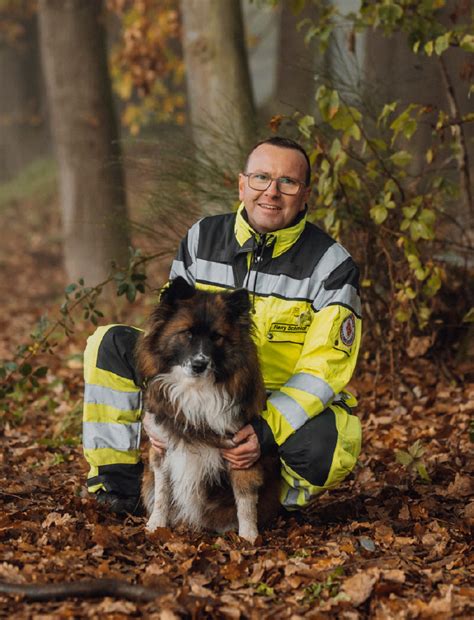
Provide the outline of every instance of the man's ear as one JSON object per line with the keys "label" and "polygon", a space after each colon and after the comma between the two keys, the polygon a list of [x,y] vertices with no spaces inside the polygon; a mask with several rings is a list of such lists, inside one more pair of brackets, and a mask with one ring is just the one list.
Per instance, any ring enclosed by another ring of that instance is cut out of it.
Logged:
{"label": "man's ear", "polygon": [[239,200],[242,201],[244,200],[244,194],[246,178],[243,174],[244,173],[239,173]]}
{"label": "man's ear", "polygon": [[311,186],[307,186],[309,187],[306,187],[303,193],[303,207],[299,210],[301,211],[306,207],[306,203],[308,202],[311,192],[312,189]]}
{"label": "man's ear", "polygon": [[160,299],[160,304],[174,305],[177,300],[182,300],[189,299],[194,296],[196,289],[191,285],[182,277],[180,276],[171,281],[169,285],[162,293]]}
{"label": "man's ear", "polygon": [[228,294],[227,293],[226,298],[227,306],[229,310],[231,317],[235,320],[243,316],[248,315],[251,307],[250,299],[248,291],[245,289],[238,289]]}

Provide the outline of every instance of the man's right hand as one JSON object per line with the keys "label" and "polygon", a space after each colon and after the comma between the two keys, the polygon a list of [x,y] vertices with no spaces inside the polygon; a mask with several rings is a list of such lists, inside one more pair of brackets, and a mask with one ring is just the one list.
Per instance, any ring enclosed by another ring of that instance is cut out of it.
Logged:
{"label": "man's right hand", "polygon": [[162,457],[165,453],[167,448],[167,443],[162,440],[157,438],[150,435],[149,434],[149,438],[151,445],[156,452]]}

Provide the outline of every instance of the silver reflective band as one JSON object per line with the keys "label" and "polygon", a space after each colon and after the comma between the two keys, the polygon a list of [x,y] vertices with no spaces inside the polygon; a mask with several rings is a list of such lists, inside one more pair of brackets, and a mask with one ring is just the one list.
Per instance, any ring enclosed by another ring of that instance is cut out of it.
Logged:
{"label": "silver reflective band", "polygon": [[173,280],[179,276],[183,277],[186,281],[194,286],[196,273],[196,268],[195,264],[190,265],[187,270],[182,261],[175,259],[172,264],[170,272],[169,280]]}
{"label": "silver reflective band", "polygon": [[90,404],[103,405],[112,407],[116,409],[125,411],[132,410],[139,410],[141,407],[141,391],[125,392],[116,390],[111,388],[90,384],[86,384],[84,394],[84,402]]}
{"label": "silver reflective band", "polygon": [[298,506],[297,500],[298,500],[299,493],[298,489],[290,488],[287,493],[282,503],[283,505],[284,506],[289,507]]}
{"label": "silver reflective band", "polygon": [[200,232],[200,225],[202,218],[196,222],[188,231],[187,236],[188,250],[190,257],[197,257],[198,253],[199,240]]}
{"label": "silver reflective band", "polygon": [[325,307],[332,305],[341,304],[345,306],[349,306],[357,316],[361,317],[361,303],[359,295],[356,289],[351,284],[345,284],[342,289],[334,290],[328,290],[322,289],[317,296],[313,304],[315,311],[318,311]]}
{"label": "silver reflective band", "polygon": [[231,287],[235,287],[235,281],[232,266],[227,264],[204,260],[205,259],[197,259],[197,276],[200,281],[204,280],[205,281],[214,283],[217,285],[225,285]]}
{"label": "silver reflective band", "polygon": [[330,386],[323,380],[308,373],[298,373],[293,375],[285,385],[287,387],[295,388],[308,393],[319,398],[325,407],[333,399],[334,393]]}
{"label": "silver reflective band", "polygon": [[123,424],[111,423],[83,422],[83,447],[86,449],[91,449],[110,448],[121,451],[129,451],[139,449],[141,427],[141,423]]}
{"label": "silver reflective band", "polygon": [[275,406],[282,415],[294,430],[297,430],[306,423],[310,419],[304,410],[294,399],[282,392],[274,392],[268,400],[273,406]]}

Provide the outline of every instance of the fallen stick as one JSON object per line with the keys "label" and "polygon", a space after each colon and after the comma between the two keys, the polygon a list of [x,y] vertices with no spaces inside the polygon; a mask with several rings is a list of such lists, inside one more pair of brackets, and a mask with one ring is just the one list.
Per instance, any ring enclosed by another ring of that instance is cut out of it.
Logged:
{"label": "fallen stick", "polygon": [[150,602],[163,593],[159,590],[115,579],[92,579],[88,580],[47,584],[22,584],[0,581],[0,594],[18,595],[29,601],[38,601],[61,600],[72,598],[84,599],[110,597],[121,598],[138,602]]}

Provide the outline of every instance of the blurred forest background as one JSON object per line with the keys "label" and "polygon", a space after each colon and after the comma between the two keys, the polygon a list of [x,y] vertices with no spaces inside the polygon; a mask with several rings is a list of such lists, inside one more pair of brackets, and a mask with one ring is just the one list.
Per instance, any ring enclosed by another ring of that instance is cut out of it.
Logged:
{"label": "blurred forest background", "polygon": [[[472,312],[469,281],[472,256],[474,121],[472,6],[468,0],[354,2],[268,1],[116,0],[99,1],[1,0],[0,193],[0,207],[6,234],[19,249],[13,230],[26,216],[37,219],[37,233],[55,247],[67,296],[61,310],[66,332],[73,322],[72,304],[94,323],[102,316],[98,300],[111,301],[110,280],[116,284],[116,292],[134,302],[138,293],[161,286],[180,237],[197,216],[236,208],[237,175],[249,147],[263,136],[276,132],[299,139],[311,154],[314,192],[310,202],[311,218],[345,243],[361,265],[365,316],[374,342],[366,344],[376,356],[383,340],[393,374],[400,357],[433,354],[459,360],[472,358]],[[107,320],[120,318],[120,305],[107,309]],[[11,281],[8,296],[23,294]],[[32,280],[42,279],[41,261],[36,261],[38,272]],[[2,261],[14,250],[5,243]],[[21,257],[14,280],[20,284]],[[40,329],[42,335],[48,323],[44,317]],[[51,299],[59,291],[50,286]]]}
{"label": "blurred forest background", "polygon": [[[466,618],[474,593],[469,589],[468,532],[474,521],[472,482],[474,315],[473,304],[474,10],[469,0],[0,0],[0,305],[0,501],[0,577],[9,581],[59,581],[73,577],[122,576],[172,591],[165,608],[196,617],[300,617],[316,607],[333,618]],[[181,235],[200,216],[237,208],[237,178],[249,146],[274,133],[296,138],[307,148],[312,164],[310,219],[342,241],[360,265],[365,330],[359,367],[350,388],[358,396],[365,441],[358,468],[340,488],[321,498],[305,522],[278,523],[262,548],[244,551],[236,537],[218,540],[162,533],[162,539],[145,540],[142,522],[114,525],[111,515],[101,515],[83,491],[85,468],[81,453],[82,355],[86,339],[97,324],[124,322],[142,326],[166,277]],[[0,599],[0,610],[10,617],[31,617],[22,602]],[[102,607],[98,602],[95,613],[138,614],[138,607]],[[77,601],[55,617],[80,617],[85,611]]]}

